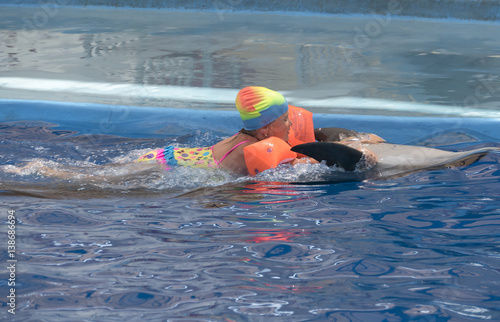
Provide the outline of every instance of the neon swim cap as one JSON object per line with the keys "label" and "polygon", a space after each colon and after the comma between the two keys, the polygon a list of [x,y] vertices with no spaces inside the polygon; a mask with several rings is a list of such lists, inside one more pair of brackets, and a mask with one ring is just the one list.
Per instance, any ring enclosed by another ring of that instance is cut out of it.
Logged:
{"label": "neon swim cap", "polygon": [[239,112],[245,128],[247,130],[256,130],[269,124],[288,111],[288,104],[285,98],[280,94],[267,88],[263,87],[250,86],[240,90],[236,98],[236,107]]}

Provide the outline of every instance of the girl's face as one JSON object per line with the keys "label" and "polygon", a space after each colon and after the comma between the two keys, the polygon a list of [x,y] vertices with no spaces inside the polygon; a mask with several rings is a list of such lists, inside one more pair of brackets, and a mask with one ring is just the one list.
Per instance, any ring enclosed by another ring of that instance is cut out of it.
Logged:
{"label": "girl's face", "polygon": [[288,141],[290,128],[292,124],[288,117],[289,112],[286,112],[277,119],[268,125],[268,136],[274,136],[283,139],[284,141]]}

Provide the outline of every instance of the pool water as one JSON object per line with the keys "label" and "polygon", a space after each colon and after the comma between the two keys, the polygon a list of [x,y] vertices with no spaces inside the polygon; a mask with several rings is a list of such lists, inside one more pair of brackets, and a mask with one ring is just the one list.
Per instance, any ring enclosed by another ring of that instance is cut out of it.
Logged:
{"label": "pool water", "polygon": [[[53,123],[37,121],[14,121],[1,124],[2,160],[1,183],[2,212],[16,209],[17,306],[16,320],[154,320],[171,319],[203,321],[289,320],[413,320],[500,319],[498,291],[500,197],[499,193],[500,155],[492,152],[471,166],[418,172],[397,178],[353,182],[305,183],[319,180],[330,170],[321,164],[267,171],[256,178],[239,178],[220,172],[182,168],[168,173],[155,166],[144,167],[131,161],[149,148],[173,144],[181,146],[208,145],[222,138],[214,131],[150,138],[104,135],[94,138],[78,126],[69,131]],[[454,150],[500,145],[474,136],[477,132],[452,132],[428,138],[424,142],[440,142],[443,148]],[[64,177],[53,177],[44,173],[43,168],[62,170]]]}
{"label": "pool water", "polygon": [[[16,315],[8,313],[8,270],[1,270],[1,319],[16,321],[156,321],[421,321],[500,320],[499,268],[500,264],[500,153],[491,153],[469,166],[418,172],[381,180],[322,182],[333,170],[323,165],[286,166],[251,177],[236,177],[224,172],[181,168],[167,173],[158,166],[132,162],[147,150],[168,145],[206,147],[239,130],[238,116],[229,105],[239,87],[251,84],[268,86],[287,93],[297,103],[315,112],[315,126],[340,126],[379,134],[390,142],[435,147],[453,151],[500,146],[497,41],[498,24],[392,20],[382,34],[372,37],[370,46],[356,48],[349,64],[322,69],[343,54],[336,44],[353,41],[353,28],[366,25],[371,17],[348,17],[226,14],[223,21],[214,13],[79,8],[63,9],[37,32],[35,41],[22,43],[19,16],[33,17],[38,8],[2,8],[1,33],[8,36],[0,81],[0,184],[2,219],[13,209],[16,215]],[[0,238],[7,246],[7,227]],[[441,37],[429,32],[438,25]],[[5,264],[9,253],[2,252]],[[247,18],[248,24],[236,24]]]}

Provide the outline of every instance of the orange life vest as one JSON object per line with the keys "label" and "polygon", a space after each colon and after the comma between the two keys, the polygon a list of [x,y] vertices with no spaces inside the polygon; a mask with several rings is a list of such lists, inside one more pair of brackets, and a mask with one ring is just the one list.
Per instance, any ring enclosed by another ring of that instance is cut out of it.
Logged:
{"label": "orange life vest", "polygon": [[304,109],[289,105],[289,118],[292,124],[289,134],[289,138],[288,143],[281,139],[276,137],[271,137],[252,144],[243,148],[247,170],[250,175],[255,175],[267,169],[274,168],[280,164],[292,161],[294,159],[302,156],[290,150],[293,146],[304,143],[315,142],[312,113]]}
{"label": "orange life vest", "polygon": [[315,138],[313,120],[313,114],[305,109],[290,105],[289,106],[289,118],[292,123],[289,135],[289,143],[292,147],[304,143],[315,142]]}

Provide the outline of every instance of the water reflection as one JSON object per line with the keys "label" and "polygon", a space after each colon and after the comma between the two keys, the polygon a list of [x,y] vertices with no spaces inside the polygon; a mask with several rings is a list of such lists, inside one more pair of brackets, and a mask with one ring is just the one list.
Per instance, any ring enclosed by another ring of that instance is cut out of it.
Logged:
{"label": "water reflection", "polygon": [[322,261],[321,256],[334,253],[334,250],[325,250],[317,249],[311,246],[307,246],[298,244],[285,244],[267,243],[265,244],[245,247],[248,252],[252,253],[252,256],[272,261],[287,262],[298,262],[305,263]]}
{"label": "water reflection", "polygon": [[293,242],[300,238],[312,233],[303,229],[263,229],[261,230],[245,230],[245,234],[250,237],[246,241],[250,243],[257,243],[280,242]]}
{"label": "water reflection", "polygon": [[[44,317],[60,309],[99,312],[99,308],[145,312],[152,318],[157,310],[165,316],[180,317],[197,311],[200,319],[247,318],[320,319],[382,319],[392,316],[396,319],[454,317],[496,319],[495,279],[498,274],[493,253],[496,233],[494,229],[496,196],[492,192],[487,198],[475,184],[444,170],[427,176],[430,184],[424,187],[417,174],[412,175],[411,180],[400,178],[385,182],[382,189],[359,189],[360,185],[349,185],[347,190],[327,185],[305,186],[265,183],[238,183],[176,198],[157,195],[131,198],[43,201],[10,196],[4,199],[17,207],[24,241],[19,244],[19,256],[25,268],[18,301],[26,308],[21,314],[37,308]],[[221,208],[199,207],[212,198],[216,202],[225,202]],[[398,189],[412,184],[419,185],[417,189]],[[459,193],[452,196],[446,188]],[[463,183],[455,186],[453,179]]]}
{"label": "water reflection", "polygon": [[[421,102],[495,110],[499,100],[499,79],[490,72],[499,68],[499,58],[491,53],[499,51],[496,37],[499,28],[494,24],[481,24],[391,19],[375,37],[367,37],[365,43],[359,44],[360,30],[378,21],[369,17],[293,16],[250,13],[228,13],[222,21],[215,12],[194,12],[143,10],[138,14],[133,10],[113,10],[112,20],[107,11],[91,8],[79,9],[62,7],[43,27],[28,31],[25,20],[41,12],[39,8],[2,7],[0,30],[6,40],[0,45],[7,55],[2,59],[2,73],[7,77],[15,77],[87,81],[91,80],[117,84],[164,85],[182,86],[188,88],[240,88],[249,84],[256,84],[295,92],[295,99],[304,103],[314,99],[315,104],[309,104],[318,111],[349,113],[353,108],[330,100],[344,96],[406,102]],[[112,96],[60,92],[56,87],[37,93],[26,87],[18,90],[0,89],[4,98],[29,98],[134,105],[221,108],[211,103],[178,102],[174,99],[166,100],[140,95],[140,89],[135,89],[137,96],[118,95]],[[358,107],[357,113],[406,113],[414,115],[419,111],[404,111],[400,108],[387,112],[379,105],[376,110]],[[76,23],[87,28],[75,27]]]}
{"label": "water reflection", "polygon": [[[232,306],[228,308],[238,313],[245,315],[256,316],[254,315],[263,316],[289,316],[295,313],[292,311],[279,311],[284,306],[290,304],[289,302],[285,301],[276,300],[270,301],[261,300],[257,302],[252,301],[249,305]],[[247,304],[246,301],[240,301],[241,304]]]}

